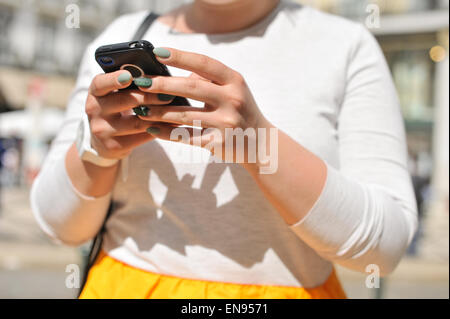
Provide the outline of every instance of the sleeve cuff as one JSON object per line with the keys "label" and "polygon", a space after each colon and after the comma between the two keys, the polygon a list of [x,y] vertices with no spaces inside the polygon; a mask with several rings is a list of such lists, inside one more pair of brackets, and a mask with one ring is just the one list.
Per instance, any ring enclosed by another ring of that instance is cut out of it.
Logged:
{"label": "sleeve cuff", "polygon": [[327,169],[327,176],[326,181],[321,193],[311,209],[300,221],[290,226],[292,231],[311,247],[317,251],[330,252],[338,248],[342,243],[346,241],[346,236],[352,232],[352,225],[358,225],[359,221],[354,219],[361,218],[348,212],[356,211],[360,208],[361,202],[364,202],[364,193],[359,191],[359,187],[353,188],[355,191],[350,201],[347,195],[346,190],[349,185],[346,183],[355,183],[348,180],[340,174],[337,170],[326,163]]}
{"label": "sleeve cuff", "polygon": [[111,192],[101,197],[93,197],[82,194],[72,184],[65,167],[65,162],[64,157],[53,160],[52,165],[45,167],[39,174],[32,186],[30,197],[32,210],[34,216],[41,229],[56,241],[59,242],[58,235],[62,229],[73,216],[78,215],[81,207],[84,211],[91,212],[104,211],[109,204],[111,197]]}

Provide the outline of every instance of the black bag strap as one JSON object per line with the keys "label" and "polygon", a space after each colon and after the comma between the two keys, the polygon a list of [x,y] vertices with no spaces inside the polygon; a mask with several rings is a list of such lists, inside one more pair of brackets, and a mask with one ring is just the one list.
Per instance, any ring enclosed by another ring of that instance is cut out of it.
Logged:
{"label": "black bag strap", "polygon": [[[86,283],[87,278],[89,271],[95,262],[101,250],[102,245],[103,241],[103,236],[106,230],[106,223],[111,215],[114,209],[114,203],[115,202],[111,201],[106,215],[102,225],[99,231],[93,239],[84,269],[84,272],[78,296],[79,297]],[[145,18],[140,25],[133,36],[132,41],[143,39],[142,38],[153,23],[159,16],[151,11]]]}
{"label": "black bag strap", "polygon": [[137,30],[132,38],[132,40],[141,40],[149,28],[153,23],[153,22],[160,16],[152,12],[150,12],[145,18]]}

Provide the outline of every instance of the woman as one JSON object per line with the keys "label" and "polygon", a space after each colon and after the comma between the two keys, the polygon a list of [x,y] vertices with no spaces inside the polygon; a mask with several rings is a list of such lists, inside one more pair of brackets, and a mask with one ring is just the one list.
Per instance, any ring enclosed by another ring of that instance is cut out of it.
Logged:
{"label": "woman", "polygon": [[[157,19],[144,36],[157,47],[154,52],[160,62],[170,67],[173,77],[133,78],[124,70],[104,75],[94,60],[94,50],[100,45],[128,41],[148,12],[121,16],[89,46],[82,63],[76,88],[69,102],[66,120],[32,189],[31,199],[34,213],[42,228],[52,237],[66,244],[79,245],[95,236],[102,224],[111,199],[115,207],[107,222],[102,251],[90,273],[81,298],[125,297],[142,298],[346,298],[334,271],[333,262],[363,273],[370,264],[376,264],[382,276],[394,271],[417,227],[416,205],[407,168],[404,130],[394,87],[382,53],[373,37],[362,26],[287,1],[265,0],[197,0]],[[184,144],[170,137],[172,130],[180,125],[195,126],[226,134],[227,128],[259,132],[245,139],[271,152],[269,164],[259,156],[251,161],[251,152],[246,152],[246,162],[239,161],[238,156],[224,157],[234,149],[222,139],[215,140],[214,150],[224,150],[219,157],[228,161],[193,161],[194,156],[210,154],[209,134],[183,141],[200,144],[203,148]],[[99,166],[81,159],[74,143],[77,128],[84,111],[88,115],[92,148],[111,165]],[[174,95],[188,97],[194,106],[165,106]],[[130,110],[138,105],[148,105],[148,115],[134,116]],[[116,90],[129,86],[133,80],[140,89],[125,93]],[[118,160],[128,158],[128,169],[119,170]]]}

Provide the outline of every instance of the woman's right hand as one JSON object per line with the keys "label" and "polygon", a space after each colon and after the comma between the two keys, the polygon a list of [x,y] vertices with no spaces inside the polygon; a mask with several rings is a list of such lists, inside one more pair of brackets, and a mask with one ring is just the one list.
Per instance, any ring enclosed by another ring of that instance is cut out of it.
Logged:
{"label": "woman's right hand", "polygon": [[[145,121],[134,115],[132,109],[141,105],[161,105],[170,103],[172,101],[163,101],[158,99],[158,95],[154,93],[145,93],[139,90],[129,90],[117,91],[129,86],[134,81],[129,71],[121,70],[115,72],[97,75],[91,82],[88,95],[85,106],[85,111],[88,116],[91,134],[91,145],[97,151],[100,156],[107,158],[121,159],[125,157],[136,147],[155,138],[153,135],[146,131],[152,124],[147,121]],[[152,84],[147,82],[142,84]]]}

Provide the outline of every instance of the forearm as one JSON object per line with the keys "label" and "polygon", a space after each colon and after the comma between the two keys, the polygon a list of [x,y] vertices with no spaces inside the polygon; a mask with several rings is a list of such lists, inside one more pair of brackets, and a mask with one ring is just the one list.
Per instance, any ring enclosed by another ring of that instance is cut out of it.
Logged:
{"label": "forearm", "polygon": [[67,153],[65,159],[65,163],[68,175],[69,176],[74,187],[82,194],[93,197],[100,197],[109,193],[113,187],[115,182],[119,164],[109,167],[101,167],[91,163],[81,160],[78,154],[75,144],[72,144]]}
{"label": "forearm", "polygon": [[365,271],[365,267],[370,264],[378,264],[382,275],[388,274],[395,268],[414,234],[416,222],[414,212],[402,206],[395,197],[379,185],[364,183],[348,178],[307,150],[284,133],[279,131],[278,146],[279,154],[278,170],[273,174],[259,174],[259,164],[245,165],[267,198],[295,233],[321,256],[349,268],[360,271]]}
{"label": "forearm", "polygon": [[[326,166],[323,161],[280,130],[278,130],[278,159],[278,169],[272,174],[260,174],[261,163],[257,163],[251,164],[245,164],[244,166],[253,177],[255,181],[268,199],[283,218],[287,224],[291,225],[297,222],[303,218],[315,203],[321,192],[326,179]],[[271,124],[264,120],[260,127],[264,127],[268,130],[275,129]],[[274,142],[267,138],[267,143]],[[270,145],[267,145],[266,149],[270,149]]]}
{"label": "forearm", "polygon": [[[79,245],[95,236],[103,222],[111,199],[111,190],[117,169],[111,168],[114,173],[108,171],[102,175],[100,170],[90,167],[83,166],[84,163],[77,162],[76,150],[72,146],[66,151],[59,149],[52,152],[53,156],[47,158],[46,163],[33,184],[30,195],[32,210],[39,225],[52,238],[60,242],[71,245]],[[70,175],[75,176],[72,181]],[[55,156],[59,151],[59,155]]]}

